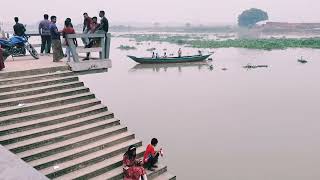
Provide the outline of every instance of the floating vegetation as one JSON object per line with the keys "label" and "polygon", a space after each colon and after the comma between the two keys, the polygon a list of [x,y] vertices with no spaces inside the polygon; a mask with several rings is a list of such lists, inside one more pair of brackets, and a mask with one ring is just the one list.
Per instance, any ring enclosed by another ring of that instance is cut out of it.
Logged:
{"label": "floating vegetation", "polygon": [[143,42],[147,41],[152,42],[160,42],[158,43],[167,42],[177,44],[184,44],[189,40],[193,38],[195,39],[199,39],[200,38],[195,38],[191,36],[187,35],[169,35],[161,34],[163,35],[155,34],[128,34],[124,35],[121,35],[121,37],[127,38],[134,39],[138,42]]}
{"label": "floating vegetation", "polygon": [[192,41],[188,43],[190,43],[192,47],[199,48],[231,48],[229,47],[238,48],[257,49],[270,50],[277,49],[298,48],[320,48],[320,39],[318,38],[309,38],[307,39],[238,39],[234,40],[216,41]]}
{"label": "floating vegetation", "polygon": [[196,48],[239,48],[254,49],[271,50],[276,49],[299,48],[309,48],[320,49],[320,38],[283,38],[275,39],[277,38],[263,39],[238,39],[216,40],[194,39],[194,37],[189,35],[175,35],[143,34],[128,34],[126,35],[122,35],[122,37],[132,38],[139,42],[147,41],[152,42],[165,42],[182,45],[185,45]]}
{"label": "floating vegetation", "polygon": [[118,49],[123,50],[136,50],[137,48],[133,46],[121,45],[122,46],[118,47]]}

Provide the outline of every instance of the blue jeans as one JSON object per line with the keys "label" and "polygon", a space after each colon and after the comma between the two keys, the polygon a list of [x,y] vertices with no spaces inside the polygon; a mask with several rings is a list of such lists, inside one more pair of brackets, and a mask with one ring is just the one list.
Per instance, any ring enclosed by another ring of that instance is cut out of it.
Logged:
{"label": "blue jeans", "polygon": [[71,49],[68,45],[66,48],[66,52],[68,59],[69,60],[70,60],[71,54]]}

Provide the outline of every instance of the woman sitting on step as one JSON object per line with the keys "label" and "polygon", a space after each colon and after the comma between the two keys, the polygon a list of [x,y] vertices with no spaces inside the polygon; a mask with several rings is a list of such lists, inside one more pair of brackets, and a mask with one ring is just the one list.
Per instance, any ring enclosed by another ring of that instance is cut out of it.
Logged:
{"label": "woman sitting on step", "polygon": [[143,180],[147,180],[146,172],[145,171],[143,167],[143,161],[141,160],[136,159],[136,147],[133,145],[131,145],[128,149],[128,150],[124,155],[123,160],[123,164],[124,180],[142,180],[143,177]]}

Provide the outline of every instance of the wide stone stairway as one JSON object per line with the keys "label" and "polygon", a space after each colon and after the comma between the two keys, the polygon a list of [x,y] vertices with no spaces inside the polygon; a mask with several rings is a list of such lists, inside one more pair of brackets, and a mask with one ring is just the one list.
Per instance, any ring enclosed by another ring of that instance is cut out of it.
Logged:
{"label": "wide stone stairway", "polygon": [[[119,120],[115,118],[114,114],[108,111],[107,107],[101,104],[100,100],[96,99],[94,94],[66,67],[49,68],[0,74],[0,144],[50,179],[123,179],[122,168],[122,158],[124,153],[130,145],[137,145],[137,155],[142,158],[145,148],[141,141],[136,139],[134,134],[128,131],[127,127],[121,125]],[[176,177],[167,172],[167,167],[163,165],[159,165],[155,172],[148,171],[148,175],[149,179],[176,179]]]}

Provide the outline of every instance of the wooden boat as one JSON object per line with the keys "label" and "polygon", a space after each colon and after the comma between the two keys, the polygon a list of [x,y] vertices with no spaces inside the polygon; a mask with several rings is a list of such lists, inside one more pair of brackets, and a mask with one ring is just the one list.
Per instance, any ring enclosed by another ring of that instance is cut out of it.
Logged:
{"label": "wooden boat", "polygon": [[193,62],[203,61],[205,60],[213,54],[207,54],[209,55],[205,55],[201,56],[199,55],[191,56],[173,57],[168,57],[164,58],[162,57],[158,58],[154,58],[146,57],[140,58],[133,56],[127,56],[138,63],[143,64],[147,64],[164,63],[176,63]]}

